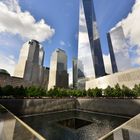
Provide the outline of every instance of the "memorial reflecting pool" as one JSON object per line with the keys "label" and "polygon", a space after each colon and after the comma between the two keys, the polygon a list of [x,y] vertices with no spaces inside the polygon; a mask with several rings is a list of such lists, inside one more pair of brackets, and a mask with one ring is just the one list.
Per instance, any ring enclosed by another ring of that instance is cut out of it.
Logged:
{"label": "memorial reflecting pool", "polygon": [[29,116],[27,116],[20,118],[39,133],[48,140],[96,140],[109,132],[120,125],[127,121],[128,119],[127,117],[111,116],[112,115],[93,113],[95,112],[89,112],[73,110],[73,111],[54,112],[43,115]]}

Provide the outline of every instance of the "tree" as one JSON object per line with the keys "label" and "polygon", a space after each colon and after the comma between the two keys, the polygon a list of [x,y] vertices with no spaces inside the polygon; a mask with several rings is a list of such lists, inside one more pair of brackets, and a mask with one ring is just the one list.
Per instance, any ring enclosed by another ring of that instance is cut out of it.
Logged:
{"label": "tree", "polygon": [[133,89],[134,94],[136,95],[134,96],[140,96],[140,83],[139,85],[135,85]]}
{"label": "tree", "polygon": [[46,96],[46,92],[45,89],[44,89],[40,87],[30,86],[32,87],[26,88],[26,96],[29,97],[37,97]]}
{"label": "tree", "polygon": [[87,90],[87,95],[91,97],[102,97],[102,89],[100,89],[96,87],[95,89],[91,89]]}
{"label": "tree", "polygon": [[3,96],[2,88],[0,86],[0,96]]}
{"label": "tree", "polygon": [[136,97],[137,94],[134,93],[134,91],[124,85],[122,87],[122,91],[125,97]]}
{"label": "tree", "polygon": [[110,97],[114,96],[113,93],[114,88],[113,88],[109,86],[105,89],[104,90],[104,95],[108,97]]}
{"label": "tree", "polygon": [[14,92],[14,88],[10,85],[6,85],[6,86],[2,88],[3,95],[6,96],[13,96]]}
{"label": "tree", "polygon": [[14,90],[14,97],[22,97],[26,96],[26,91],[24,87],[22,86],[18,87],[15,87]]}
{"label": "tree", "polygon": [[116,84],[114,89],[113,92],[113,97],[123,97],[124,96],[122,90],[119,85],[120,84]]}

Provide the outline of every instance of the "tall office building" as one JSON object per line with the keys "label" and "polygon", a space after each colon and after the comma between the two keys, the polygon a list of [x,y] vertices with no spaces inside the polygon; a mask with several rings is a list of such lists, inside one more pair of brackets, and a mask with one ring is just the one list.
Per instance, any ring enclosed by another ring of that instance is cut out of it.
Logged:
{"label": "tall office building", "polygon": [[42,46],[40,46],[39,55],[39,65],[43,65],[44,61],[45,52]]}
{"label": "tall office building", "polygon": [[94,8],[93,4],[93,0],[80,0],[80,8],[79,15],[80,13],[79,20],[79,29],[78,48],[78,83],[83,82],[88,78],[95,78],[100,77],[105,75],[105,71],[103,59],[100,42],[99,36],[97,28],[97,24],[95,16]]}
{"label": "tall office building", "polygon": [[[39,83],[43,83],[44,79],[43,76],[44,78],[44,72],[49,70],[44,67],[43,66],[45,53],[44,49],[40,44],[39,55],[39,74],[38,72],[39,76]],[[47,73],[48,73],[48,72],[47,71]],[[49,77],[49,74],[48,75]]]}
{"label": "tall office building", "polygon": [[124,71],[133,67],[131,67],[131,62],[130,58],[129,53],[127,42],[125,38],[125,37],[122,26],[118,26],[118,27],[112,29],[107,35],[108,42],[110,54],[111,59],[112,67],[113,72],[122,71]]}
{"label": "tall office building", "polygon": [[112,69],[113,74],[114,73],[118,72],[118,70],[117,66],[114,52],[112,43],[110,33],[107,33],[108,46],[109,46],[110,57]]}
{"label": "tall office building", "polygon": [[73,88],[77,88],[77,79],[78,81],[77,77],[78,79],[77,75],[78,77],[77,73],[78,75],[77,66],[77,59],[74,58],[72,62],[73,67],[72,70],[72,75],[73,79],[72,77],[73,83]]}
{"label": "tall office building", "polygon": [[28,81],[35,84],[40,84],[45,80],[44,78],[44,74],[46,69],[43,67],[44,55],[45,52],[44,51],[42,47],[41,49],[39,42],[35,40],[31,40],[27,42],[26,42],[21,49],[18,63],[16,66],[14,76],[22,78],[26,81]]}
{"label": "tall office building", "polygon": [[60,49],[57,49],[52,53],[50,65],[49,81],[48,89],[50,89],[55,87],[66,88],[68,87],[68,80],[67,65],[67,57],[65,51]]}

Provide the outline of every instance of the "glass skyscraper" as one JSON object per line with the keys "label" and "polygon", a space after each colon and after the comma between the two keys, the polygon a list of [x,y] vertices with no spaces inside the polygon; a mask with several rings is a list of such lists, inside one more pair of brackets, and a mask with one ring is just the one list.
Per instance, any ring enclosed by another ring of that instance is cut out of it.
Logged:
{"label": "glass skyscraper", "polygon": [[111,30],[107,35],[108,42],[109,48],[111,59],[113,72],[122,71],[124,71],[132,68],[131,63],[131,62],[129,51],[128,49],[129,47],[127,43],[123,29],[123,28],[121,25],[112,29]]}
{"label": "glass skyscraper", "polygon": [[108,46],[109,46],[110,57],[112,69],[113,74],[114,73],[118,72],[117,63],[116,65],[116,60],[113,48],[113,46],[111,38],[110,33],[107,33]]}
{"label": "glass skyscraper", "polygon": [[89,78],[95,78],[100,77],[105,75],[105,70],[104,66],[103,59],[100,42],[99,36],[97,28],[97,24],[95,15],[93,1],[91,0],[80,0],[80,4],[79,19],[79,27],[78,46],[78,82],[83,81],[84,81]]}
{"label": "glass skyscraper", "polygon": [[64,50],[57,48],[59,49],[57,49],[52,53],[50,65],[49,79],[48,90],[50,90],[52,88],[57,87],[64,88],[68,88],[68,80],[67,65],[67,56]]}

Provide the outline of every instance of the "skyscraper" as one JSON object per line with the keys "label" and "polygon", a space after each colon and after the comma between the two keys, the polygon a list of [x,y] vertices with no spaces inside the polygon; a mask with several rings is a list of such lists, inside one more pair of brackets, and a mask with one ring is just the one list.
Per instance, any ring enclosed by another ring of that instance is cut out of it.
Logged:
{"label": "skyscraper", "polygon": [[122,71],[132,68],[131,65],[131,61],[130,59],[127,41],[125,38],[125,37],[122,26],[120,26],[122,25],[118,26],[112,29],[111,30],[107,35],[108,42],[110,54],[112,66],[113,72]]}
{"label": "skyscraper", "polygon": [[73,81],[73,88],[77,88],[77,71],[78,73],[77,68],[77,59],[74,58],[72,62],[73,65],[72,74],[73,79],[72,77]]}
{"label": "skyscraper", "polygon": [[42,46],[40,46],[39,55],[39,65],[43,65],[44,61],[45,52]]}
{"label": "skyscraper", "polygon": [[26,42],[21,49],[18,63],[16,66],[14,76],[22,78],[26,81],[28,81],[35,84],[41,84],[45,79],[44,74],[47,70],[43,67],[44,57],[44,53],[45,53],[43,49],[42,47],[41,49],[39,42],[35,40],[31,40],[27,42]]}
{"label": "skyscraper", "polygon": [[97,28],[97,24],[94,10],[93,1],[91,0],[80,0],[80,10],[79,15],[80,13],[79,20],[79,29],[78,48],[78,83],[82,81],[85,81],[85,79],[90,78],[95,78],[106,75],[105,74],[105,70],[104,66],[103,59],[100,42],[99,36]]}
{"label": "skyscraper", "polygon": [[50,89],[56,87],[67,88],[68,86],[68,80],[67,65],[67,57],[65,51],[60,49],[56,49],[52,54],[51,58],[50,67],[49,82],[48,89]]}
{"label": "skyscraper", "polygon": [[112,69],[113,74],[114,73],[118,72],[118,70],[117,66],[114,52],[112,43],[110,34],[108,32],[107,34],[108,45],[109,47],[110,57]]}

